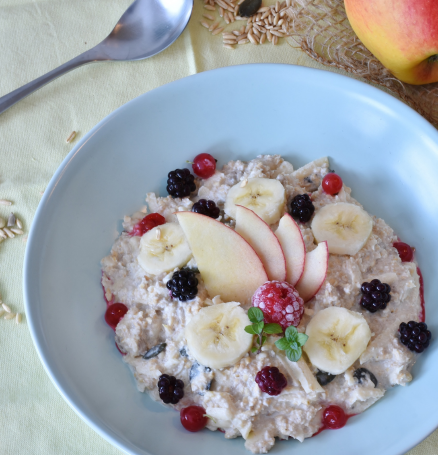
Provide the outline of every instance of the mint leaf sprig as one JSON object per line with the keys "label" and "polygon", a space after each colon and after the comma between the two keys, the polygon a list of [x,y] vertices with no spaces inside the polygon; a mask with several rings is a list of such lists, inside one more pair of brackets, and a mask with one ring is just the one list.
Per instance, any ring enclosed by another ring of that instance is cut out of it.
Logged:
{"label": "mint leaf sprig", "polygon": [[245,327],[244,330],[248,333],[257,336],[256,341],[257,346],[251,347],[251,352],[257,352],[257,354],[261,352],[261,348],[266,341],[268,334],[273,334],[282,333],[283,331],[282,327],[276,323],[269,323],[265,324],[264,320],[264,316],[263,311],[256,307],[251,307],[248,311],[248,318],[253,324]]}
{"label": "mint leaf sprig", "polygon": [[285,337],[282,338],[276,341],[275,344],[278,349],[286,351],[286,355],[289,360],[293,362],[297,362],[301,358],[302,352],[301,348],[306,342],[308,338],[307,334],[299,333],[295,326],[289,326],[285,331]]}

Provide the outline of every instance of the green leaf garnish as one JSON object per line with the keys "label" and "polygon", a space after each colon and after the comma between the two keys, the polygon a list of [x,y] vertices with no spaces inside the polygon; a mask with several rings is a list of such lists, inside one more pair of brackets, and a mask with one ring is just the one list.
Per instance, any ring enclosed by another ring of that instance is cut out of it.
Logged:
{"label": "green leaf garnish", "polygon": [[254,335],[256,335],[257,334],[254,329],[254,326],[253,325],[249,325],[244,328],[244,330],[248,333]]}
{"label": "green leaf garnish", "polygon": [[279,324],[275,323],[269,323],[264,325],[264,332],[268,334],[273,334],[282,333],[283,331],[282,327]]}
{"label": "green leaf garnish", "polygon": [[306,342],[308,338],[307,334],[299,333],[294,326],[289,326],[285,332],[285,337],[281,338],[274,343],[278,349],[286,351],[286,355],[289,360],[293,362],[297,362],[301,358],[302,352],[302,347]]}
{"label": "green leaf garnish", "polygon": [[263,311],[256,307],[251,307],[248,311],[248,317],[251,322],[254,323],[262,322],[264,319]]}
{"label": "green leaf garnish", "polygon": [[253,325],[254,329],[257,335],[263,334],[262,333],[264,329],[264,322],[262,321],[254,324]]}

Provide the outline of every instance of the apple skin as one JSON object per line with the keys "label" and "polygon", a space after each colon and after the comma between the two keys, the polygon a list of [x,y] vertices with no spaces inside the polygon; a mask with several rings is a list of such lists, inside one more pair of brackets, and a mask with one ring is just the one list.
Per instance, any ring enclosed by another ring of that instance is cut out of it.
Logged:
{"label": "apple skin", "polygon": [[318,292],[325,280],[327,274],[329,255],[328,245],[326,241],[318,243],[317,248],[306,254],[306,260],[303,274],[295,287],[299,294],[305,302],[309,301]]}
{"label": "apple skin", "polygon": [[286,259],[279,241],[267,223],[260,218],[255,212],[243,206],[236,205],[236,222],[235,231],[239,234],[252,246],[262,262],[268,275],[269,280],[286,281]]}
{"label": "apple skin", "polygon": [[298,225],[292,217],[286,212],[280,221],[280,222],[275,234],[278,238],[286,259],[286,270],[287,272],[285,280],[293,286],[299,281],[303,273],[305,265],[306,253],[305,245],[301,231]]}
{"label": "apple skin", "polygon": [[353,29],[362,42],[367,48],[395,77],[404,82],[416,85],[438,82],[438,0],[344,0],[347,16]]}
{"label": "apple skin", "polygon": [[251,297],[257,289],[269,279],[260,259],[254,250],[246,240],[232,229],[222,223],[211,218],[194,212],[183,211],[175,213],[186,236],[208,293],[211,298],[219,295],[224,302],[237,301],[245,307],[249,307],[251,303]]}

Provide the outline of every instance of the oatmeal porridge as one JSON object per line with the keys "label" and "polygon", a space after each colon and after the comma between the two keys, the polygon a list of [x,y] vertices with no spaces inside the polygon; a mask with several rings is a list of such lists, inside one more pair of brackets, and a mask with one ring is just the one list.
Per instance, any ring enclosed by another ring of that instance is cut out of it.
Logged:
{"label": "oatmeal porridge", "polygon": [[[138,390],[180,411],[183,425],[193,432],[203,427],[223,431],[225,438],[244,437],[246,448],[254,453],[266,453],[275,444],[275,438],[304,440],[325,428],[341,428],[350,416],[363,412],[395,385],[405,385],[413,379],[410,372],[418,354],[428,346],[431,335],[423,321],[419,272],[408,245],[401,243],[392,229],[383,220],[368,214],[330,167],[327,158],[318,159],[296,170],[279,155],[262,155],[248,162],[230,161],[219,171],[209,159],[194,179],[188,170],[176,170],[169,174],[167,198],[151,193],[146,196],[147,207],[125,218],[122,233],[116,240],[109,255],[102,260],[102,283],[108,307],[106,320],[115,330],[116,343],[136,380]],[[189,412],[201,422],[196,429]]]}

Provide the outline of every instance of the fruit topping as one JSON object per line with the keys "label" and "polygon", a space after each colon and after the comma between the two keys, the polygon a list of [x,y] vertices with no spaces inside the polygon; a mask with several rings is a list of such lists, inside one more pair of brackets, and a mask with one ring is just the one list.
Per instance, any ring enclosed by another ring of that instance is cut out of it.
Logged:
{"label": "fruit topping", "polygon": [[391,289],[389,285],[384,283],[377,279],[373,279],[370,283],[364,282],[361,286],[361,291],[363,295],[361,298],[360,302],[360,306],[374,314],[377,310],[382,310],[386,308],[387,304],[391,299],[390,293]]}
{"label": "fruit topping", "polygon": [[342,428],[347,423],[348,417],[342,408],[338,406],[334,405],[330,405],[324,410],[323,415],[323,423],[326,428],[333,429],[338,429]]}
{"label": "fruit topping", "polygon": [[193,300],[196,296],[198,291],[197,287],[198,281],[193,272],[186,270],[179,270],[181,271],[174,272],[171,279],[167,282],[166,286],[171,292],[172,298],[178,299],[181,301]]}
{"label": "fruit topping", "polygon": [[246,313],[238,302],[228,302],[201,308],[199,312],[192,316],[185,328],[185,335],[188,347],[192,356],[202,365],[212,368],[221,368],[234,365],[249,351],[253,343],[253,335],[246,333],[244,329],[250,322]]}
{"label": "fruit topping", "polygon": [[120,303],[114,303],[107,307],[105,314],[105,320],[108,325],[114,330],[120,321],[125,315],[127,313],[128,309],[124,304]]}
{"label": "fruit topping", "polygon": [[285,376],[281,373],[277,367],[266,366],[256,374],[255,380],[261,390],[266,393],[273,396],[279,395],[283,389],[287,386],[287,380]]}
{"label": "fruit topping", "polygon": [[322,187],[325,193],[329,194],[330,195],[334,195],[338,194],[341,190],[343,186],[343,182],[341,177],[333,172],[329,172],[331,173],[326,174],[322,181]]}
{"label": "fruit topping", "polygon": [[175,198],[181,198],[189,196],[192,192],[196,190],[196,186],[194,182],[194,176],[190,173],[189,169],[185,168],[186,169],[177,169],[174,171],[169,172],[168,176],[167,185],[167,190],[170,195]]}
{"label": "fruit topping", "polygon": [[324,386],[328,384],[334,380],[336,376],[329,373],[324,372],[320,370],[318,370],[318,372],[316,374],[316,378],[318,382],[321,386]]}
{"label": "fruit topping", "polygon": [[197,391],[199,395],[203,395],[202,390],[210,390],[214,378],[214,374],[210,367],[206,367],[202,365],[197,362],[193,363],[191,368],[189,374],[190,381],[192,385],[192,391]]}
{"label": "fruit topping", "polygon": [[271,225],[279,221],[284,212],[285,198],[285,189],[279,180],[266,178],[250,178],[242,181],[230,188],[227,195],[224,208],[225,213],[232,218],[236,220],[236,204],[252,210],[264,221],[269,225]]}
{"label": "fruit topping", "polygon": [[423,322],[410,321],[407,323],[402,322],[399,327],[400,337],[400,341],[412,351],[419,353],[423,352],[429,345],[432,336],[431,332],[427,328],[427,324]]}
{"label": "fruit topping", "polygon": [[192,256],[192,252],[182,229],[178,223],[166,223],[148,232],[141,237],[140,244],[140,252],[138,256],[138,263],[146,272],[153,275],[157,275],[163,272],[168,272],[176,268],[184,267]]}
{"label": "fruit topping", "polygon": [[201,199],[199,201],[195,203],[192,207],[192,212],[194,212],[211,217],[211,218],[216,219],[218,218],[220,213],[220,209],[216,206],[215,202],[211,200]]}
{"label": "fruit topping", "polygon": [[373,225],[373,221],[369,214],[357,205],[350,203],[341,202],[326,205],[319,209],[312,220],[311,227],[314,236],[317,242],[327,241],[329,252],[333,254],[342,254],[354,255],[365,245],[372,231]]}
{"label": "fruit topping", "polygon": [[393,242],[393,247],[397,249],[400,258],[402,262],[410,262],[413,260],[414,252],[413,248],[411,247],[407,244],[403,242],[395,242],[394,244]]}
{"label": "fruit topping", "polygon": [[180,417],[181,423],[185,429],[191,432],[195,432],[199,431],[204,428],[207,424],[208,420],[205,409],[200,406],[193,406],[195,405],[180,409]]}
{"label": "fruit topping", "polygon": [[351,311],[341,307],[329,307],[316,313],[309,323],[306,328],[306,333],[309,337],[304,347],[304,350],[309,358],[310,362],[319,369],[328,373],[335,375],[345,372],[360,356],[365,350],[371,337],[371,331],[366,320],[360,313]]}
{"label": "fruit topping", "polygon": [[368,377],[374,385],[374,387],[377,387],[378,382],[374,374],[365,368],[359,368],[354,371],[353,376],[353,377],[357,379],[359,384],[363,384],[361,383]]}
{"label": "fruit topping", "polygon": [[156,345],[150,349],[143,355],[143,359],[147,360],[157,356],[163,351],[164,351],[167,345],[166,343],[161,343]]}
{"label": "fruit topping", "polygon": [[165,224],[166,222],[165,218],[161,215],[157,213],[151,213],[143,218],[142,220],[135,224],[133,228],[129,234],[132,236],[141,236],[153,228],[157,226]]}
{"label": "fruit topping", "polygon": [[179,352],[182,357],[184,357],[188,358],[187,348],[186,347],[182,347],[184,348],[181,348]]}
{"label": "fruit topping", "polygon": [[301,194],[303,195],[298,195],[293,198],[291,205],[291,214],[293,218],[300,221],[304,223],[308,222],[312,216],[315,210],[313,203],[312,203],[308,194]]}
{"label": "fruit topping", "polygon": [[215,158],[211,155],[207,153],[201,153],[195,157],[192,166],[193,171],[199,178],[206,179],[212,176],[215,172],[216,166],[216,162]]}
{"label": "fruit topping", "polygon": [[183,381],[172,376],[166,374],[162,374],[159,378],[158,383],[159,395],[162,401],[167,404],[176,404],[183,398],[184,394],[184,385]]}
{"label": "fruit topping", "polygon": [[270,323],[277,323],[281,325],[284,330],[291,325],[298,326],[301,320],[304,310],[304,302],[294,287],[285,281],[268,281],[257,289],[252,298],[252,305],[261,309],[264,315],[265,322]]}

